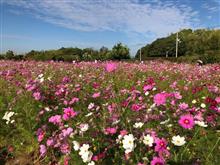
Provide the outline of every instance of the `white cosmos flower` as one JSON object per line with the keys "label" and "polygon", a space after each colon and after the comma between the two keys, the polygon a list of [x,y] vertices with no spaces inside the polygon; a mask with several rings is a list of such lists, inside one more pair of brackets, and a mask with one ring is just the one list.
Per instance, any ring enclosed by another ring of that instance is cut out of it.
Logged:
{"label": "white cosmos flower", "polygon": [[203,102],[200,106],[203,108],[207,107],[206,106]]}
{"label": "white cosmos flower", "polygon": [[122,135],[118,135],[118,138],[116,139],[116,143],[120,143],[123,136]]}
{"label": "white cosmos flower", "polygon": [[181,146],[185,144],[186,143],[185,138],[186,137],[180,137],[178,134],[177,136],[173,136],[172,139],[172,143],[177,146]]}
{"label": "white cosmos flower", "polygon": [[2,119],[5,120],[6,120],[6,124],[9,124],[9,122],[14,123],[14,120],[11,121],[11,117],[16,113],[12,112],[7,112],[9,111],[5,112],[5,113]]}
{"label": "white cosmos flower", "polygon": [[139,123],[136,123],[132,126],[135,128],[140,128],[145,124],[141,122],[137,122]]}
{"label": "white cosmos flower", "polygon": [[92,162],[88,163],[88,165],[95,165],[95,162],[94,161],[90,161]]}
{"label": "white cosmos flower", "polygon": [[41,74],[37,76],[36,80],[40,82],[41,84],[44,80],[44,77],[43,76],[45,75]]}
{"label": "white cosmos flower", "polygon": [[90,103],[88,106],[89,111],[90,110],[95,106],[94,103]]}
{"label": "white cosmos flower", "polygon": [[144,135],[143,142],[144,144],[149,146],[152,147],[154,142],[154,141],[153,137],[148,134],[145,136]]}
{"label": "white cosmos flower", "polygon": [[89,144],[84,144],[80,147],[80,150],[79,154],[83,160],[84,163],[89,162],[90,162],[93,155],[94,154],[90,151],[89,150],[90,147]]}
{"label": "white cosmos flower", "polygon": [[73,147],[75,151],[78,151],[80,147],[80,144],[76,141],[71,142],[73,143]]}
{"label": "white cosmos flower", "polygon": [[171,119],[168,119],[159,123],[162,125],[168,123],[170,120]]}
{"label": "white cosmos flower", "polygon": [[121,120],[117,120],[113,122],[112,125],[115,125],[119,123],[120,121]]}
{"label": "white cosmos flower", "polygon": [[94,154],[90,151],[86,151],[88,152],[83,153],[83,155],[81,155],[81,159],[82,158],[84,163],[89,162],[90,162],[93,155]]}
{"label": "white cosmos flower", "polygon": [[41,74],[37,76],[39,77],[37,78],[42,78],[43,76],[43,74]]}
{"label": "white cosmos flower", "polygon": [[156,107],[156,104],[154,103],[149,107],[152,109]]}
{"label": "white cosmos flower", "polygon": [[84,116],[88,117],[92,115],[94,113],[91,112],[86,115]]}
{"label": "white cosmos flower", "polygon": [[88,124],[80,124],[80,131],[82,132],[86,132],[88,130],[89,126]]}
{"label": "white cosmos flower", "polygon": [[79,155],[83,155],[86,151],[87,153],[89,148],[90,148],[89,144],[83,144],[80,148],[80,149]]}
{"label": "white cosmos flower", "polygon": [[135,139],[133,135],[132,134],[126,135],[125,134],[123,141],[122,139],[123,147],[125,150],[126,155],[127,154],[133,151],[135,147],[134,139],[135,141]]}
{"label": "white cosmos flower", "polygon": [[16,120],[11,120],[11,123],[14,123],[15,121]]}
{"label": "white cosmos flower", "polygon": [[196,124],[202,127],[207,127],[208,125],[203,121],[195,121],[195,125]]}
{"label": "white cosmos flower", "polygon": [[196,104],[197,102],[198,101],[194,100],[193,99],[192,104]]}
{"label": "white cosmos flower", "polygon": [[44,77],[43,77],[39,79],[39,82],[42,83],[44,81]]}
{"label": "white cosmos flower", "polygon": [[53,111],[48,107],[43,108],[48,112]]}
{"label": "white cosmos flower", "polygon": [[147,90],[145,93],[145,96],[148,96],[149,94],[149,92]]}

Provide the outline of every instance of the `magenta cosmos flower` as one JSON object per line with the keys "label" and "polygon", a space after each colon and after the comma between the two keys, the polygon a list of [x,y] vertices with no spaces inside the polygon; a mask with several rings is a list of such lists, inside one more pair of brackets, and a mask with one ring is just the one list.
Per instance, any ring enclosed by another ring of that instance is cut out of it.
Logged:
{"label": "magenta cosmos flower", "polygon": [[117,69],[117,65],[114,63],[107,63],[105,67],[106,71],[108,72],[112,72]]}
{"label": "magenta cosmos flower", "polygon": [[193,116],[189,114],[185,115],[182,115],[179,120],[178,122],[183,128],[188,129],[192,129],[194,126],[195,125]]}
{"label": "magenta cosmos flower", "polygon": [[167,141],[163,138],[161,139],[157,138],[155,142],[156,143],[155,150],[156,152],[160,152],[166,150],[167,146]]}
{"label": "magenta cosmos flower", "polygon": [[132,104],[131,108],[133,112],[134,111],[140,111],[142,107],[140,104]]}
{"label": "magenta cosmos flower", "polygon": [[155,95],[154,98],[154,102],[157,106],[161,105],[165,105],[166,101],[167,94],[165,93],[159,93]]}
{"label": "magenta cosmos flower", "polygon": [[111,127],[109,127],[105,129],[105,132],[107,135],[110,134],[112,135],[116,133],[117,129],[118,128]]}
{"label": "magenta cosmos flower", "polygon": [[163,159],[159,157],[153,157],[153,160],[151,161],[151,165],[165,165],[165,163]]}
{"label": "magenta cosmos flower", "polygon": [[64,120],[70,120],[68,119],[75,117],[77,115],[77,111],[76,113],[72,108],[68,107],[69,108],[64,108],[64,112],[63,117]]}

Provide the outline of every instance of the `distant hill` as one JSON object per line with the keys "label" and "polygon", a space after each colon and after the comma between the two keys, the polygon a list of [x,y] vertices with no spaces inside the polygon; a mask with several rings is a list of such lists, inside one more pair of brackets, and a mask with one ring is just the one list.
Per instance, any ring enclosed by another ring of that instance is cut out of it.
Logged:
{"label": "distant hill", "polygon": [[[220,56],[220,29],[213,30],[207,29],[199,29],[197,30],[185,29],[178,32],[180,41],[178,52],[178,56],[195,56],[212,55],[214,54]],[[165,57],[167,52],[169,57],[174,57],[175,55],[176,41],[176,33],[174,33],[166,37],[157,39],[150,44],[148,44],[145,46],[141,48],[142,59],[149,57]],[[139,49],[136,54],[135,58],[139,58],[140,50],[140,49]]]}

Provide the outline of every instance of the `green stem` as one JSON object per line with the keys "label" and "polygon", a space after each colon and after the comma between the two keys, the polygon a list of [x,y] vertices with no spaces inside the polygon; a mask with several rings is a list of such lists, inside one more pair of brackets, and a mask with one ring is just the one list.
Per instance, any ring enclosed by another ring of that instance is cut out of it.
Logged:
{"label": "green stem", "polygon": [[220,137],[218,137],[218,139],[213,147],[211,151],[207,157],[206,160],[208,160],[208,158],[209,158],[211,154],[214,150],[218,144],[220,140]]}
{"label": "green stem", "polygon": [[186,150],[189,145],[189,143],[190,145],[195,137],[196,137],[200,130],[200,128],[198,128],[198,129],[194,135],[191,140],[184,148],[183,152],[181,154],[181,162],[182,160],[183,154],[184,154]]}

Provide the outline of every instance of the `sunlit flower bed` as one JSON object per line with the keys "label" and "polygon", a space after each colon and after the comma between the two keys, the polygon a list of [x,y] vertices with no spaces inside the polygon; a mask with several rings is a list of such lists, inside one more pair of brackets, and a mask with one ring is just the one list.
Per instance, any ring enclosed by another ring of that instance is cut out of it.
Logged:
{"label": "sunlit flower bed", "polygon": [[42,164],[66,164],[79,165],[84,164],[93,165],[97,164],[106,165],[114,164],[119,165],[123,164],[140,165],[189,164],[220,164],[220,64],[200,66],[188,64],[178,64],[167,62],[147,62],[142,64],[121,62],[89,62],[73,63],[35,62],[25,61],[21,62],[5,61],[0,61],[0,115],[1,119],[0,144],[0,149],[6,148],[6,156],[0,151],[0,160],[12,162],[19,156],[23,154],[30,162]]}

